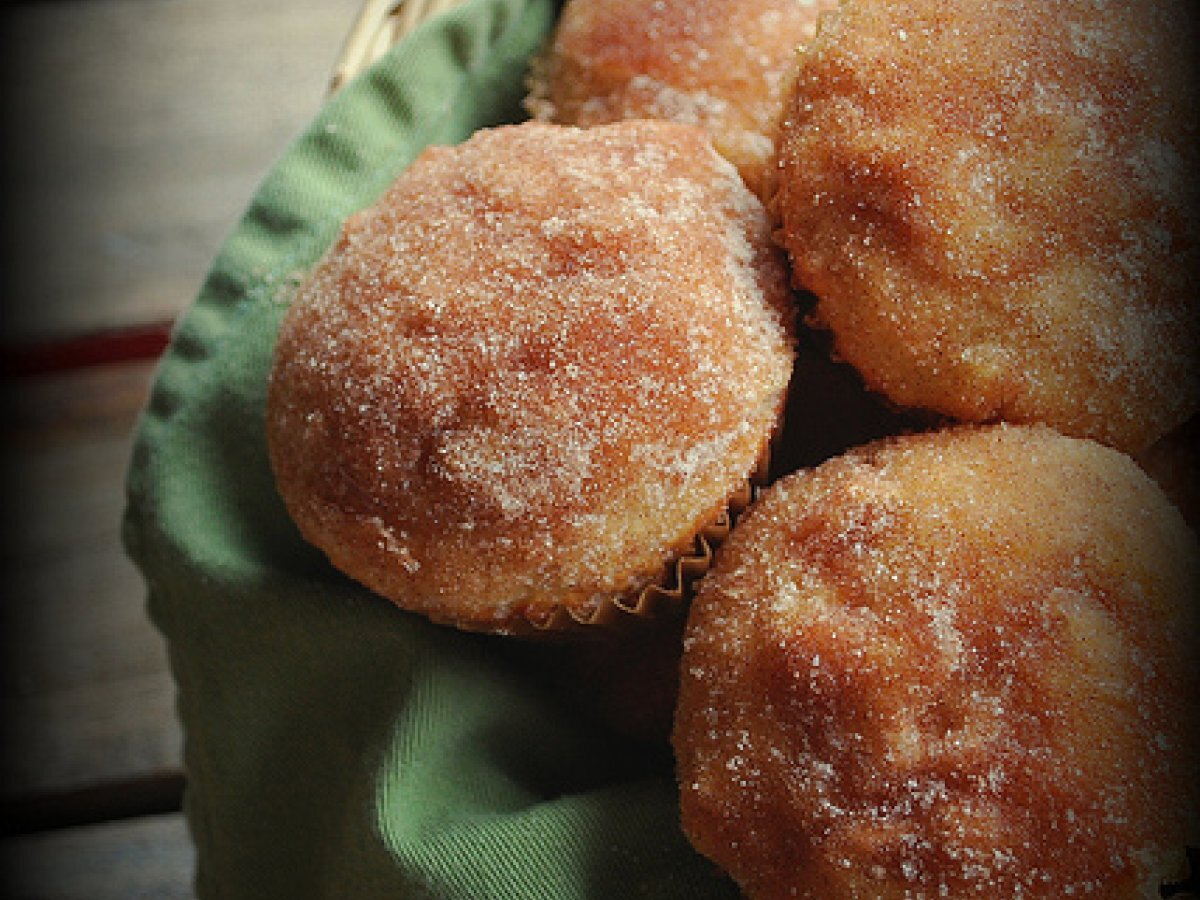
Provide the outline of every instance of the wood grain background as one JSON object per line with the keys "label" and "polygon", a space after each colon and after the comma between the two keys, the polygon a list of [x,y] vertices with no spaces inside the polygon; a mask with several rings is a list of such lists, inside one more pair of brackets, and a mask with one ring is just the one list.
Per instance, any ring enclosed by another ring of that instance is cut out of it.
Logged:
{"label": "wood grain background", "polygon": [[[0,843],[0,895],[38,900],[90,900],[191,897],[192,852],[179,806],[183,782],[180,734],[163,640],[145,617],[143,583],[120,549],[119,528],[131,430],[154,373],[153,359],[87,357],[46,351],[86,345],[113,329],[164,330],[190,302],[215,252],[269,168],[320,106],[342,43],[359,9],[357,0],[43,0],[0,4],[2,263],[0,270],[0,345],[6,364],[0,387],[3,409],[3,595],[0,605],[4,741],[0,780],[5,833]],[[50,365],[13,365],[33,355]]]}

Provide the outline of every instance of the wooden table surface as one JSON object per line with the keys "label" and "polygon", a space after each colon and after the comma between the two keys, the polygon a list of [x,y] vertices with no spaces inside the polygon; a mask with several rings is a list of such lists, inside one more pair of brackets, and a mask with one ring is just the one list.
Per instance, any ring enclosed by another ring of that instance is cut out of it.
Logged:
{"label": "wooden table surface", "polygon": [[[271,164],[321,105],[338,54],[362,0],[33,0],[0,5],[3,128],[4,256],[0,271],[2,289],[3,505],[3,751],[0,779],[5,834],[0,839],[0,895],[27,900],[91,900],[192,897],[193,853],[179,807],[184,781],[173,688],[162,638],[146,618],[142,579],[119,547],[119,525],[132,427],[154,373],[153,352],[169,324],[190,303],[216,250]],[[122,343],[110,330],[134,337]]]}

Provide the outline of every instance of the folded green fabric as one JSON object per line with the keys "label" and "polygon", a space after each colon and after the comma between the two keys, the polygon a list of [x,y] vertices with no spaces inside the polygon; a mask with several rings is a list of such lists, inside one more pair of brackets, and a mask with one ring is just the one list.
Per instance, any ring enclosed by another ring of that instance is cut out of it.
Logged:
{"label": "folded green fabric", "polygon": [[552,0],[477,0],[428,25],[333,99],[272,171],[222,250],[198,298],[178,327],[141,420],[128,478],[125,544],[148,581],[150,615],[167,638],[185,734],[186,809],[198,851],[197,892],[201,898],[415,898],[736,897],[732,884],[691,850],[681,832],[669,755],[623,740],[571,709],[548,684],[530,646],[438,627],[398,609],[340,576],[294,529],[275,491],[262,432],[266,379],[276,329],[292,288],[333,239],[344,216],[374,199],[425,144],[458,142],[477,128],[518,119],[528,56],[546,38],[558,8]]}

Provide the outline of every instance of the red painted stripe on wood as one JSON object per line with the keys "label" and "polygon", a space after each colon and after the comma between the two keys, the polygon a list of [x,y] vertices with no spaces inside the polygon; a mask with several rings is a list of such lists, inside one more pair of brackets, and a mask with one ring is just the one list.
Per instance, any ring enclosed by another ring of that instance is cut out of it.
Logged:
{"label": "red painted stripe on wood", "polygon": [[36,343],[6,346],[0,349],[0,376],[7,378],[35,376],[75,370],[92,366],[157,358],[165,350],[170,339],[172,322],[157,322],[142,325],[96,332],[70,338]]}

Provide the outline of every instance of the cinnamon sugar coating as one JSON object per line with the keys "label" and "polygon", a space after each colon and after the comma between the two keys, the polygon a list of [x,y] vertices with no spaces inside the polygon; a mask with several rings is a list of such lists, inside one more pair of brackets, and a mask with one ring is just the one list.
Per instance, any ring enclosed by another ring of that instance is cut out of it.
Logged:
{"label": "cinnamon sugar coating", "polygon": [[684,828],[699,850],[723,865],[754,898],[1157,897],[1160,880],[1178,878],[1185,843],[1198,839],[1200,774],[1197,770],[1200,546],[1159,490],[1129,458],[1092,441],[1068,438],[1039,426],[996,425],[888,439],[779,481],[744,516],[703,581],[688,620],[675,734]]}
{"label": "cinnamon sugar coating", "polygon": [[773,200],[798,282],[819,297],[813,321],[835,332],[838,353],[862,372],[868,384],[900,405],[925,408],[966,421],[1039,422],[1137,454],[1198,409],[1200,232],[1197,197],[1197,12],[1191,0],[950,2],[946,0],[846,1],[803,54],[781,141],[779,189]]}
{"label": "cinnamon sugar coating", "polygon": [[550,45],[534,66],[528,107],[535,116],[547,120],[586,126],[632,118],[662,118],[699,125],[709,132],[718,151],[732,161],[756,195],[764,198],[785,97],[789,94],[798,46],[812,38],[820,14],[836,5],[837,0],[571,0],[564,7]]}
{"label": "cinnamon sugar coating", "polygon": [[625,597],[656,581],[745,483],[777,426],[793,356],[787,278],[760,204],[697,128],[662,122],[631,122],[587,131],[532,122],[478,133],[461,146],[428,149],[374,206],[349,218],[338,241],[297,294],[280,329],[268,397],[268,439],[279,489],[299,527],[339,568],[404,607],[462,627],[502,632],[543,620],[559,605],[584,615],[605,599]]}

